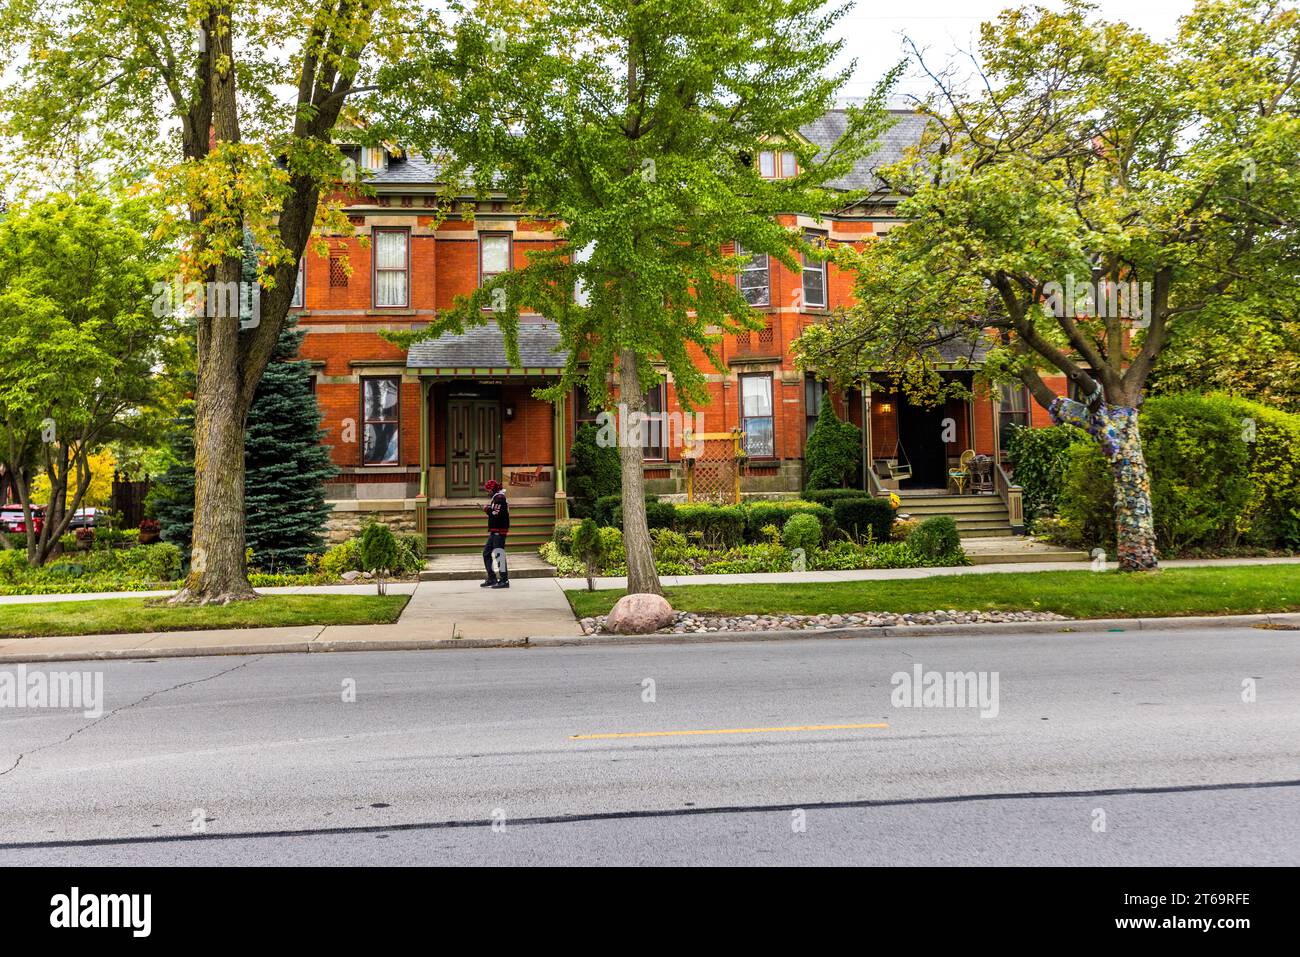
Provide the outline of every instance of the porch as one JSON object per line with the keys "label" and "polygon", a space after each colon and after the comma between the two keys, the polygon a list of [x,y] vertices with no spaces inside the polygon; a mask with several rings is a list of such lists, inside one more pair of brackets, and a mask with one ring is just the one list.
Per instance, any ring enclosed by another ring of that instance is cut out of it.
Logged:
{"label": "porch", "polygon": [[482,485],[490,479],[503,483],[511,504],[511,544],[528,553],[550,537],[556,520],[567,517],[565,466],[568,442],[566,401],[551,403],[535,398],[534,391],[558,380],[566,357],[559,348],[559,333],[552,322],[520,322],[520,366],[511,366],[506,359],[502,334],[494,321],[457,335],[413,344],[407,356],[407,371],[416,375],[420,384],[420,481],[416,504],[417,533],[423,535],[431,555],[476,552],[482,547],[485,525],[480,505],[487,500]]}

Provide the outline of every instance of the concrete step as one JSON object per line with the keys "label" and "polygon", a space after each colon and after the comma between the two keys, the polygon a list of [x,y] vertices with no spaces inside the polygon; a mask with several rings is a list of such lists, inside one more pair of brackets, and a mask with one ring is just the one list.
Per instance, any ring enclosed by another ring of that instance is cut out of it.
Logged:
{"label": "concrete step", "polygon": [[963,539],[972,538],[1007,537],[1012,537],[1014,533],[1010,525],[1004,525],[991,528],[977,529],[969,529],[959,528],[959,537]]}
{"label": "concrete step", "polygon": [[1005,551],[990,551],[968,552],[968,557],[973,565],[1015,563],[1087,562],[1089,558],[1086,552],[1071,550],[1049,551],[1028,550],[1009,548]]}

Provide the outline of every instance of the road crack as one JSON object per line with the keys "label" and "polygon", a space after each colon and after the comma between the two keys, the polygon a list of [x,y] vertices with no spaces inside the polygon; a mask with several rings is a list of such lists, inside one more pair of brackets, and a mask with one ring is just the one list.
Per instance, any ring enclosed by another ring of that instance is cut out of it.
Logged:
{"label": "road crack", "polygon": [[136,700],[118,707],[56,741],[20,753],[11,766],[0,772],[0,778],[8,775],[19,767],[24,758],[60,745],[110,719],[120,713],[140,705],[157,696],[214,680],[239,670],[259,660],[262,656],[258,656],[208,676],[183,682],[150,692]]}

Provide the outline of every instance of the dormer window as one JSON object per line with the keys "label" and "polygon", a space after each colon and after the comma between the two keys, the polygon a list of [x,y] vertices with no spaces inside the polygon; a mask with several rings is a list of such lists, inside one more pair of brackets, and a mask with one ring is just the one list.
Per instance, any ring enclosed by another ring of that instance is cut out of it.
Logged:
{"label": "dormer window", "polygon": [[758,153],[758,167],[761,177],[768,179],[781,179],[792,178],[798,174],[798,164],[794,153],[789,151],[773,151],[765,150]]}
{"label": "dormer window", "polygon": [[386,169],[388,156],[386,148],[365,146],[361,148],[361,164],[363,169],[368,172],[378,172]]}

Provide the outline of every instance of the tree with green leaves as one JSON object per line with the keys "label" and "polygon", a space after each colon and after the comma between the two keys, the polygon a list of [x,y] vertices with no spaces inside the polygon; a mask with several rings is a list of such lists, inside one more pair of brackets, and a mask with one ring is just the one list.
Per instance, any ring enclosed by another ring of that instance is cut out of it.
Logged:
{"label": "tree with green leaves", "polygon": [[[1157,566],[1149,481],[1138,429],[1138,410],[1149,379],[1174,335],[1191,342],[1239,326],[1244,317],[1294,317],[1300,292],[1296,268],[1300,246],[1300,20],[1295,9],[1269,0],[1199,0],[1170,43],[1160,43],[1124,23],[1102,21],[1083,3],[1069,2],[1062,13],[1036,8],[1010,10],[981,28],[975,82],[964,85],[918,58],[938,90],[921,108],[933,123],[912,158],[887,171],[904,222],[861,251],[840,250],[842,265],[858,270],[854,309],[806,332],[797,345],[803,364],[846,382],[883,372],[918,388],[935,383],[940,344],[993,345],[984,370],[993,381],[1021,382],[1057,422],[1075,425],[1092,434],[1109,462],[1114,482],[1120,566],[1129,571]],[[1079,399],[1059,397],[1043,382],[1043,373],[1065,375]]]}
{"label": "tree with green leaves", "polygon": [[[138,438],[151,427],[176,338],[174,329],[154,316],[151,307],[152,284],[166,260],[166,251],[150,237],[151,209],[140,200],[115,202],[87,190],[77,195],[58,193],[28,204],[14,204],[0,222],[0,465],[13,484],[25,515],[28,563],[39,566],[55,553],[91,483],[90,456],[113,442]],[[48,480],[49,501],[32,502],[33,479],[42,471]],[[45,520],[38,534],[32,520],[34,504],[45,506]]]}
{"label": "tree with green leaves", "polygon": [[[823,185],[849,171],[885,122],[879,95],[867,106],[849,111],[848,131],[835,147],[819,153],[798,131],[827,112],[851,69],[831,68],[844,43],[827,38],[849,8],[816,0],[711,0],[685,5],[675,0],[559,0],[545,5],[501,2],[480,8],[458,24],[451,61],[413,59],[391,71],[400,79],[384,85],[406,95],[386,100],[383,114],[391,127],[406,127],[400,139],[445,158],[447,177],[471,180],[482,195],[505,196],[530,213],[560,223],[556,248],[530,250],[526,265],[491,279],[420,334],[429,338],[495,317],[503,330],[508,357],[517,362],[517,319],[523,309],[556,321],[569,359],[559,383],[538,393],[554,401],[582,381],[596,406],[609,407],[612,381],[626,415],[619,433],[629,591],[660,593],[645,516],[642,446],[637,438],[646,389],[669,374],[680,403],[688,409],[707,401],[706,376],[693,357],[700,353],[719,370],[720,335],[760,326],[732,281],[743,259],[729,252],[733,243],[797,269],[796,253],[809,250],[799,231],[778,222],[779,214],[818,215],[854,200]],[[763,179],[753,160],[761,149],[795,152],[800,172],[790,179]],[[456,88],[430,100],[427,92],[445,69],[460,78]]]}
{"label": "tree with green leaves", "polygon": [[[251,548],[258,567],[268,570],[302,569],[309,554],[322,551],[323,535],[331,507],[325,500],[325,482],[336,474],[328,446],[322,444],[321,414],[311,389],[310,363],[296,358],[304,334],[291,319],[282,329],[277,348],[260,381],[248,413],[244,465],[246,475],[244,501],[247,546]],[[188,550],[191,544],[194,493],[192,402],[180,420],[173,440],[176,462],[160,480],[153,506],[165,538]]]}
{"label": "tree with green leaves", "polygon": [[[146,172],[163,187],[173,214],[164,224],[185,252],[179,282],[198,283],[207,292],[198,308],[195,408],[196,498],[191,572],[174,602],[224,602],[254,598],[245,566],[244,487],[244,429],[248,408],[277,343],[292,297],[299,262],[314,227],[340,234],[350,230],[334,187],[347,186],[347,164],[334,136],[347,103],[377,91],[376,78],[382,67],[423,52],[422,44],[439,42],[435,15],[417,0],[340,0],[333,2],[206,0],[73,0],[53,6],[34,0],[0,0],[0,60],[17,65],[0,91],[0,126],[19,155],[85,158],[127,173]],[[250,233],[259,249],[258,282],[253,290],[240,290],[243,245]],[[241,317],[236,289],[258,306],[254,320]],[[363,129],[356,136],[374,146],[379,133]]]}

